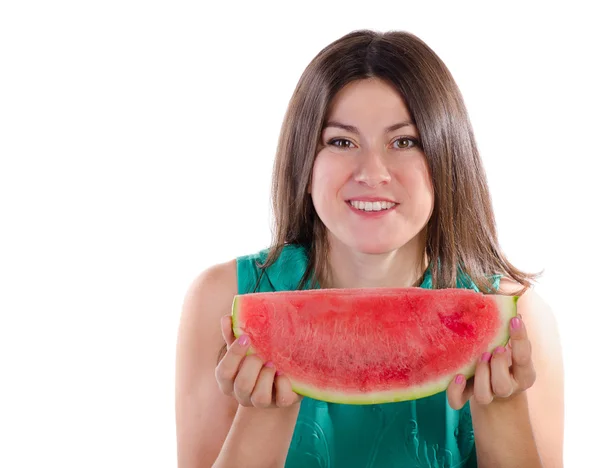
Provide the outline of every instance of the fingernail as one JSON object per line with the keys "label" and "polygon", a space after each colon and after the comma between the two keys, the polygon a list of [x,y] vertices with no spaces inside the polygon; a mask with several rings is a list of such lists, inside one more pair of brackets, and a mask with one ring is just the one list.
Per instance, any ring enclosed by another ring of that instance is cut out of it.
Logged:
{"label": "fingernail", "polygon": [[516,317],[515,317],[511,319],[510,322],[512,329],[517,330],[521,328],[521,322],[520,318]]}
{"label": "fingernail", "polygon": [[242,335],[238,340],[239,344],[242,346],[246,346],[249,342],[249,337],[246,335]]}
{"label": "fingernail", "polygon": [[501,346],[497,347],[494,351],[495,354],[503,353],[505,350],[505,348]]}
{"label": "fingernail", "polygon": [[489,362],[491,359],[491,353],[487,352],[485,352],[481,357],[481,362]]}
{"label": "fingernail", "polygon": [[455,381],[459,385],[463,383],[465,380],[464,376],[459,374],[459,375],[456,376]]}
{"label": "fingernail", "polygon": [[277,370],[275,374],[277,376],[283,375],[281,374],[283,373],[279,370]]}
{"label": "fingernail", "polygon": [[274,366],[273,362],[269,361],[263,366],[270,368],[273,368]]}

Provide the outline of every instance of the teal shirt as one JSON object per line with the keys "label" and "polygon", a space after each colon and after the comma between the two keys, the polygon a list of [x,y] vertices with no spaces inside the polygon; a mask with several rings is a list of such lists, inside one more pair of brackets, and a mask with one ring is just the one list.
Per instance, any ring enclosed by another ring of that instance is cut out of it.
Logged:
{"label": "teal shirt", "polygon": [[[460,410],[454,410],[448,405],[446,391],[436,395],[413,401],[371,405],[351,405],[328,403],[305,397],[303,398],[286,462],[285,468],[331,468],[335,467],[354,468],[452,468],[457,467],[472,468],[477,466],[470,408],[468,403]],[[308,261],[305,249],[299,246],[286,246],[277,261],[262,274],[256,263],[266,260],[267,250],[237,259],[238,293],[296,290],[306,269]],[[458,286],[478,290],[467,276],[459,277]],[[420,287],[431,289],[433,283],[428,270]],[[494,276],[494,289],[498,288],[500,276]]]}

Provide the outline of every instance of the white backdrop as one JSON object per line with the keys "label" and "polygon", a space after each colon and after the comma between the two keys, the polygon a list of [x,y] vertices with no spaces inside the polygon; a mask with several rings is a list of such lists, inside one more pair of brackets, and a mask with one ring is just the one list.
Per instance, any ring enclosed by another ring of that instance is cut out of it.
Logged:
{"label": "white backdrop", "polygon": [[174,366],[176,334],[183,295],[192,279],[207,266],[266,247],[270,239],[270,173],[280,125],[289,97],[304,67],[323,46],[353,29],[406,30],[422,37],[446,62],[464,93],[488,174],[503,247],[519,268],[546,271],[537,288],[555,310],[561,329],[566,369],[566,467],[590,466],[596,458],[598,406],[595,350],[599,308],[592,295],[598,283],[598,165],[598,34],[592,13],[573,2],[566,6],[500,4],[494,9],[474,3],[390,2],[283,2],[266,7],[253,2],[202,5],[191,1],[30,2],[25,0],[0,5],[0,376],[0,467],[176,467],[174,408]]}

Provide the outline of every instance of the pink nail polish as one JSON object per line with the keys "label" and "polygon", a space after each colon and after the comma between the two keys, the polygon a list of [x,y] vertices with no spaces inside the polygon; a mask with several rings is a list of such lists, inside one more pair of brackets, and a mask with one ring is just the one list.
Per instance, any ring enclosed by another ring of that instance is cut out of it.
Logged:
{"label": "pink nail polish", "polygon": [[491,359],[491,353],[487,352],[485,352],[481,357],[481,362],[489,362]]}
{"label": "pink nail polish", "polygon": [[242,335],[239,339],[238,341],[241,346],[245,346],[248,345],[249,341],[249,337],[246,335]]}
{"label": "pink nail polish", "polygon": [[283,375],[282,374],[282,372],[278,370],[277,370],[275,374],[277,376]]}
{"label": "pink nail polish", "polygon": [[268,368],[273,368],[274,366],[273,362],[269,361],[263,365]]}
{"label": "pink nail polish", "polygon": [[517,317],[515,317],[511,319],[510,322],[512,329],[517,330],[521,328],[521,320]]}
{"label": "pink nail polish", "polygon": [[500,346],[498,347],[494,350],[495,355],[496,354],[504,353],[505,352],[505,348],[501,346]]}
{"label": "pink nail polish", "polygon": [[455,381],[457,384],[461,385],[465,380],[464,376],[459,374],[459,375],[456,376]]}

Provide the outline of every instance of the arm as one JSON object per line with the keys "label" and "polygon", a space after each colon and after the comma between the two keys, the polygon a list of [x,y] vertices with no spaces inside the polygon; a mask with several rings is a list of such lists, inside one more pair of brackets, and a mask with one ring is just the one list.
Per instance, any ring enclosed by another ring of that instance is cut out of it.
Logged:
{"label": "arm", "polygon": [[299,410],[300,405],[296,404],[287,408],[277,409],[267,409],[240,407],[228,436],[213,468],[245,467],[243,468],[283,468],[293,433]]}
{"label": "arm", "polygon": [[471,406],[478,466],[483,468],[490,467],[514,467],[543,468],[541,458],[535,441],[531,419],[528,412],[527,392],[523,392],[508,400],[498,400],[488,405],[480,405],[475,401],[471,401]]}
{"label": "arm", "polygon": [[[536,375],[535,382],[528,390],[505,400],[497,399],[488,405],[472,404],[472,413],[479,465],[483,467],[499,466],[559,468],[563,466],[564,400],[563,366],[561,348],[557,325],[552,311],[533,290],[529,290],[518,300],[518,311],[524,321],[531,346],[531,358]],[[507,282],[503,288],[510,290],[511,285]]]}
{"label": "arm", "polygon": [[225,343],[221,329],[221,318],[231,313],[231,305],[237,290],[236,262],[231,262],[210,268],[194,281],[185,297],[178,335],[176,365],[176,421],[178,464],[179,468],[197,468],[242,466],[250,468],[257,467],[283,466],[295,424],[299,405],[292,405],[288,408],[270,408],[266,409],[240,406],[235,398],[222,393],[215,377],[219,351]]}
{"label": "arm", "polygon": [[[483,383],[486,379],[477,379],[486,374],[478,370],[473,387],[464,392],[462,398],[471,398],[471,409],[474,428],[478,463],[482,468],[491,467],[538,467],[551,468],[563,466],[564,391],[561,349],[557,326],[552,312],[533,290],[529,290],[518,301],[518,312],[522,317],[524,326],[521,330],[511,331],[511,347],[504,353],[494,354],[489,365],[480,363],[483,372],[487,368],[487,393]],[[532,382],[525,384],[526,391],[517,391],[513,388],[502,388],[501,382],[511,382],[508,378],[500,378],[502,367],[507,368],[513,355],[512,372],[517,381]],[[449,398],[454,401],[453,406],[459,406],[457,392],[460,386],[453,383],[449,389]],[[503,280],[502,289],[510,294],[518,289],[516,285]],[[501,366],[502,359],[509,359],[505,365]]]}

